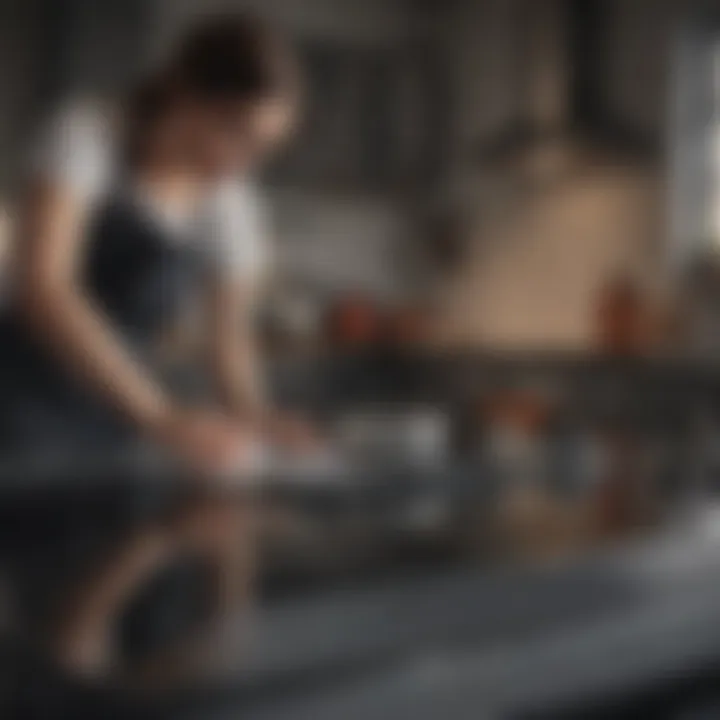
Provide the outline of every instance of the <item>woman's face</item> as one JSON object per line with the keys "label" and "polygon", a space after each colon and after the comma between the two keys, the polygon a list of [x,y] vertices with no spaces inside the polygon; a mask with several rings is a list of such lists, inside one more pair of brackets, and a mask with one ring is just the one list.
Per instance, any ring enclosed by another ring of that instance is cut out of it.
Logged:
{"label": "woman's face", "polygon": [[193,154],[203,173],[211,177],[218,177],[245,172],[261,165],[271,153],[288,138],[294,126],[295,110],[292,104],[286,100],[270,98],[251,102],[238,102],[211,104],[199,104],[193,109],[192,134]]}

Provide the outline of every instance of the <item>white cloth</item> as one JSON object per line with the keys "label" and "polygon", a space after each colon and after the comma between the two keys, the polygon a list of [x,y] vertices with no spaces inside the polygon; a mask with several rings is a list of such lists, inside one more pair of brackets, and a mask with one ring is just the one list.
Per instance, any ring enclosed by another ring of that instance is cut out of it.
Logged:
{"label": "white cloth", "polygon": [[[178,241],[196,243],[198,250],[213,269],[245,279],[254,281],[268,268],[268,214],[258,192],[249,181],[229,177],[209,189],[206,198],[197,211],[179,214],[166,208],[147,205],[154,218],[170,231],[168,235]],[[31,166],[31,174],[62,186],[91,206],[118,189],[119,177],[117,124],[110,113],[99,104],[86,101],[71,103],[52,118],[34,149]],[[136,187],[132,195],[143,197]]]}

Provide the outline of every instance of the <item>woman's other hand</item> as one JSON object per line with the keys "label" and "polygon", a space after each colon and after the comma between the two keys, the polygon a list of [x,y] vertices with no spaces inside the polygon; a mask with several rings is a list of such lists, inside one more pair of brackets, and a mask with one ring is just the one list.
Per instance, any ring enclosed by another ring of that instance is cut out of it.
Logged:
{"label": "woman's other hand", "polygon": [[192,470],[204,476],[215,477],[229,473],[250,463],[256,444],[256,440],[251,430],[237,421],[217,412],[202,410],[176,412],[165,418],[152,430],[155,438],[177,458],[189,464]]}

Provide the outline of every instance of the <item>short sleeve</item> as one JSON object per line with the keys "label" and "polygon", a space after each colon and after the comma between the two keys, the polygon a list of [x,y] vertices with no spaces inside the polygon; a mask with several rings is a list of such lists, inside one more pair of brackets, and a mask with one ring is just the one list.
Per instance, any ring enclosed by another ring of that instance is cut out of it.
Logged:
{"label": "short sleeve", "polygon": [[240,279],[258,283],[269,267],[269,214],[259,192],[250,185],[239,183],[228,183],[223,185],[213,194],[203,228],[203,236],[200,240],[204,254],[213,270]]}
{"label": "short sleeve", "polygon": [[114,154],[109,120],[98,105],[90,103],[75,103],[67,106],[57,113],[44,128],[38,142],[33,149],[31,159],[31,175],[63,186],[84,200],[90,201],[104,193],[110,180],[112,159]]}

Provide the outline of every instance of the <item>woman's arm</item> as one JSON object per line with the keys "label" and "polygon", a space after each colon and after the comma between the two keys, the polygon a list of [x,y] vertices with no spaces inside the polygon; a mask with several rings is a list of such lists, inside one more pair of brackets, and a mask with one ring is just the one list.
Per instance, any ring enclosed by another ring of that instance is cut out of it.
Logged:
{"label": "woman's arm", "polygon": [[265,386],[252,319],[255,290],[247,280],[215,274],[209,284],[208,316],[210,331],[210,363],[220,401],[235,417],[256,424],[263,424],[269,415]]}
{"label": "woman's arm", "polygon": [[267,261],[267,229],[263,204],[250,186],[231,184],[222,187],[216,196],[207,241],[210,282],[208,311],[211,366],[221,402],[235,417],[281,445],[303,448],[314,443],[314,436],[304,424],[276,410],[268,399],[262,360],[259,356],[257,339],[253,325],[254,310],[266,279]]}
{"label": "woman's arm", "polygon": [[303,421],[275,408],[268,398],[266,382],[252,321],[254,301],[256,294],[251,286],[241,280],[229,278],[216,278],[211,284],[210,298],[211,364],[220,400],[225,410],[242,423],[246,423],[270,441],[282,447],[296,451],[302,451],[317,448],[319,440],[313,429]]}
{"label": "woman's arm", "polygon": [[17,261],[18,282],[16,299],[19,309],[39,339],[46,343],[54,354],[99,394],[142,428],[152,428],[165,421],[170,411],[170,402],[159,386],[131,356],[81,286],[78,279],[78,265],[84,249],[83,241],[88,212],[88,205],[58,184],[46,182],[36,184],[27,197],[22,211]]}

